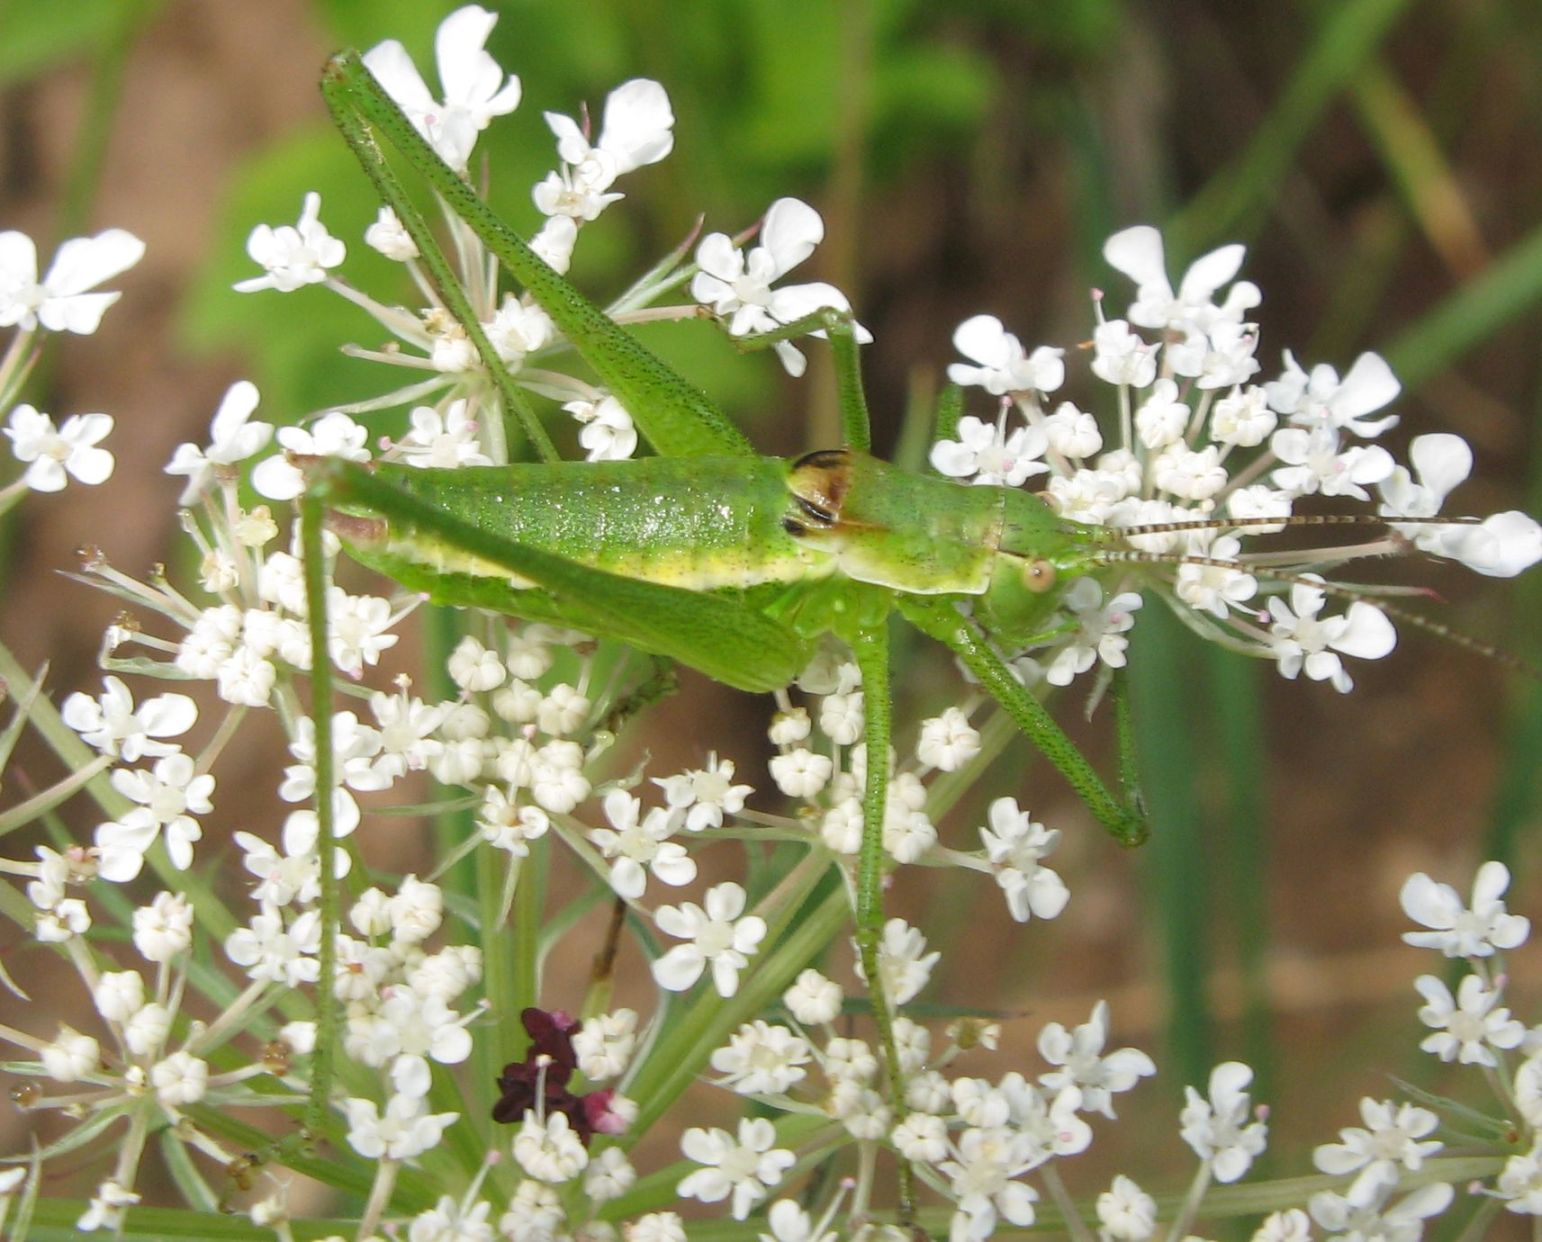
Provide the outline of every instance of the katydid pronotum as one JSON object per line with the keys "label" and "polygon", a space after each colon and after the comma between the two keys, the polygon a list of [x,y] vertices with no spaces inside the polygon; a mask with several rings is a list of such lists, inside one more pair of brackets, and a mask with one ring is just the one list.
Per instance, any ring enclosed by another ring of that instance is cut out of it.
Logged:
{"label": "katydid pronotum", "polygon": [[[850,647],[863,679],[867,754],[886,756],[891,734],[888,621],[894,611],[953,651],[1122,844],[1139,844],[1146,826],[1127,769],[1118,792],[1111,790],[997,652],[1044,633],[1067,582],[1151,563],[1244,568],[1241,562],[1143,553],[1130,539],[1176,526],[1115,529],[1064,519],[1039,497],[1003,486],[966,488],[940,478],[908,474],[873,458],[850,318],[834,311],[786,327],[785,335],[818,327],[828,334],[840,373],[846,446],[789,461],[763,457],[709,401],[545,264],[492,214],[462,177],[442,162],[351,53],[333,61],[322,86],[341,131],[417,246],[437,292],[479,351],[510,419],[519,420],[538,463],[452,470],[313,463],[304,507],[313,650],[327,649],[319,528],[328,511],[353,556],[437,600],[572,626],[684,663],[732,686],[759,692],[782,688],[804,668],[820,635],[832,633]],[[501,363],[377,141],[377,135],[404,158],[523,287],[632,416],[659,457],[616,463],[562,462]],[[877,954],[882,926],[883,834],[890,775],[882,759],[865,765],[862,844],[853,882],[858,949],[880,1035],[894,1109],[903,1110],[902,1078]],[[326,661],[317,661],[316,752],[323,839],[328,832],[331,746]],[[316,1046],[325,1057],[332,1035],[324,1014]],[[318,1065],[315,1110],[324,1105],[326,1074]],[[323,897],[323,919],[335,919],[336,894]],[[331,976],[330,945],[323,937],[321,973]]]}

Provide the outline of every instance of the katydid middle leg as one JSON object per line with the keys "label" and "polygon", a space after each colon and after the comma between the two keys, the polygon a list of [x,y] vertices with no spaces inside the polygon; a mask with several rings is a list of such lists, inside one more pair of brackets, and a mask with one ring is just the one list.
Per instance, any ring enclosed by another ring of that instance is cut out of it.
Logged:
{"label": "katydid middle leg", "polygon": [[[866,757],[863,800],[863,829],[856,876],[855,910],[856,942],[884,1062],[894,1120],[901,1121],[906,1111],[904,1083],[894,1031],[894,1015],[884,986],[879,949],[885,925],[882,894],[884,873],[884,833],[888,803],[890,742],[892,731],[892,699],[889,678],[889,644],[886,618],[870,619],[837,630],[852,649],[862,679]],[[901,1224],[910,1224],[914,1215],[913,1179],[908,1163],[902,1157],[899,1164]]]}

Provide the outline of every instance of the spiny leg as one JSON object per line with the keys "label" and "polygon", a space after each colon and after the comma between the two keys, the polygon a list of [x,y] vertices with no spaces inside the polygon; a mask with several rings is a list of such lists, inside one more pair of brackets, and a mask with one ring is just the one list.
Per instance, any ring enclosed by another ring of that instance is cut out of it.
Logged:
{"label": "spiny leg", "polygon": [[416,244],[419,259],[441,299],[472,342],[498,393],[506,419],[513,416],[542,461],[557,460],[557,451],[485,331],[459,278],[441,251],[434,233],[386,160],[366,120],[350,95],[323,89],[336,125],[384,202],[390,207]]}
{"label": "spiny leg", "polygon": [[1122,797],[1117,798],[1045,708],[1032,694],[1028,693],[976,629],[972,621],[945,600],[916,596],[897,596],[895,605],[914,625],[952,650],[1015,720],[1022,731],[1067,780],[1097,818],[1123,845],[1140,845],[1150,833],[1132,786],[1126,785]]}
{"label": "spiny leg", "polygon": [[747,352],[759,350],[818,331],[826,332],[833,351],[839,399],[842,413],[843,446],[865,452],[871,452],[871,424],[860,372],[859,348],[855,333],[855,321],[850,311],[834,308],[823,308],[770,331],[731,338],[735,347]]}
{"label": "spiny leg", "polygon": [[[439,157],[363,64],[358,52],[345,52],[330,61],[322,78],[322,92],[340,123],[374,127],[433,188],[538,303],[628,411],[657,452],[668,456],[751,455],[754,448],[713,403],[537,256],[523,240],[489,209],[468,183]],[[363,145],[349,140],[367,167],[380,155],[372,135],[365,132]]]}
{"label": "spiny leg", "polygon": [[[881,619],[875,624],[853,627],[842,635],[852,647],[863,682],[866,759],[863,804],[863,830],[857,870],[855,919],[857,945],[886,1068],[894,1120],[897,1124],[905,1114],[905,1089],[894,1032],[893,1014],[885,991],[879,953],[885,923],[882,896],[884,864],[884,832],[889,781],[888,764],[892,723],[887,624]],[[908,1225],[914,1218],[914,1194],[912,1174],[907,1161],[900,1160],[900,1222]]]}
{"label": "spiny leg", "polygon": [[316,1026],[310,1094],[305,1112],[304,1129],[317,1141],[325,1134],[330,1115],[330,1092],[338,1024],[337,1003],[333,989],[336,970],[336,941],[340,918],[338,882],[336,874],[334,807],[335,761],[332,732],[333,687],[327,612],[327,585],[323,540],[325,502],[313,487],[301,499],[300,514],[305,586],[311,646],[311,678],[314,748],[320,931],[315,1008]]}

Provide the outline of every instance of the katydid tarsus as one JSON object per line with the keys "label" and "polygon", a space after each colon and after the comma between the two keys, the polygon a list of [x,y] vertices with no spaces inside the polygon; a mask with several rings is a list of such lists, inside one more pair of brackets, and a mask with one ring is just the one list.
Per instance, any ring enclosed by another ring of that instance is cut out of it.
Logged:
{"label": "katydid tarsus", "polygon": [[[853,881],[857,943],[888,1070],[893,1108],[903,1112],[903,1088],[879,962],[891,713],[888,626],[894,611],[953,651],[1122,844],[1139,844],[1147,830],[1131,780],[1111,790],[999,654],[1046,632],[1068,582],[1125,572],[1142,561],[1241,567],[1229,560],[1149,554],[1131,544],[1132,531],[1069,521],[1038,497],[1006,486],[963,487],[946,479],[903,472],[872,457],[850,318],[834,311],[817,317],[838,358],[847,446],[788,460],[763,457],[710,401],[544,263],[488,209],[462,176],[443,163],[351,53],[332,62],[322,86],[340,129],[425,258],[424,267],[482,355],[510,422],[518,421],[540,462],[450,470],[313,462],[305,508],[308,555],[317,560],[324,511],[355,557],[433,599],[586,630],[689,665],[726,684],[750,691],[780,690],[806,666],[821,635],[833,634],[849,646],[863,679],[866,748],[862,843]],[[475,321],[419,210],[398,181],[377,138],[404,158],[543,310],[633,418],[659,457],[611,463],[562,462]],[[318,685],[316,747],[323,837],[330,814],[326,690]],[[319,576],[309,590],[315,650],[325,649],[324,594]],[[323,978],[331,970],[323,937]]]}

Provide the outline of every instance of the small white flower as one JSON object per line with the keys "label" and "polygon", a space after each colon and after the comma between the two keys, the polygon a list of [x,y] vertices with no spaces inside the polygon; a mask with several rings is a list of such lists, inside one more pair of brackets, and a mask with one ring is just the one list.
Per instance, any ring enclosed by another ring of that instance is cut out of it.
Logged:
{"label": "small white flower", "polygon": [[345,1099],[343,1107],[349,1124],[348,1141],[356,1152],[367,1159],[410,1160],[437,1146],[445,1129],[460,1115],[453,1112],[431,1114],[426,1112],[427,1104],[422,1098],[394,1094],[388,1101],[383,1115],[373,1100],[355,1098]]}
{"label": "small white flower", "polygon": [[685,830],[693,832],[722,826],[725,814],[737,814],[743,809],[746,798],[754,791],[752,786],[732,783],[737,767],[731,759],[718,760],[717,753],[709,753],[706,768],[688,770],[680,775],[653,779],[663,790],[666,803],[671,809],[685,812]]}
{"label": "small white flower", "polygon": [[1535,1127],[1542,1126],[1542,1055],[1534,1048],[1515,1074],[1514,1091],[1517,1108],[1528,1123]]}
{"label": "small white flower", "polygon": [[[771,331],[823,308],[848,312],[850,303],[840,291],[822,281],[772,290],[771,285],[806,259],[823,237],[824,225],[817,211],[795,198],[781,198],[771,205],[762,221],[758,246],[746,253],[736,248],[727,234],[710,233],[700,244],[695,255],[699,270],[691,284],[691,296],[728,320],[730,334],[738,336]],[[807,363],[802,354],[785,340],[774,347],[789,375],[801,376]],[[872,336],[857,323],[852,325],[857,342],[868,343]]]}
{"label": "small white flower", "polygon": [[[933,968],[941,956],[940,951],[926,952],[926,941],[923,934],[899,917],[886,921],[878,948],[879,966],[885,994],[893,1004],[902,1005],[915,997],[926,986]],[[855,964],[858,975],[863,976],[860,960]]]}
{"label": "small white flower", "polygon": [[671,991],[684,991],[693,986],[710,963],[715,990],[725,998],[736,994],[739,974],[766,934],[766,922],[758,916],[742,916],[747,897],[743,888],[730,880],[710,888],[705,897],[705,909],[689,901],[678,907],[662,906],[654,913],[659,929],[688,943],[673,947],[652,963],[652,972],[659,985]]}
{"label": "small white flower", "polygon": [[1139,388],[1148,387],[1156,377],[1158,347],[1148,343],[1130,328],[1129,322],[1118,319],[1100,323],[1094,331],[1094,359],[1091,366],[1094,375],[1110,384]]}
{"label": "small white flower", "polygon": [[[152,1001],[139,1008],[123,1025],[123,1043],[134,1056],[147,1058],[157,1056],[164,1049],[171,1031],[173,1015],[165,1005]],[[143,1072],[136,1068],[133,1072],[138,1074]]]}
{"label": "small white flower", "polygon": [[1425,1158],[1437,1154],[1444,1146],[1440,1140],[1426,1140],[1439,1126],[1440,1118],[1429,1110],[1407,1103],[1399,1104],[1364,1097],[1359,1104],[1364,1127],[1350,1127],[1340,1130],[1340,1142],[1318,1146],[1313,1153],[1314,1164],[1320,1171],[1340,1176],[1355,1173],[1361,1176],[1396,1181],[1400,1170],[1418,1172]]}
{"label": "small white flower", "polygon": [[1119,1174],[1114,1179],[1110,1189],[1101,1193],[1096,1202],[1100,1239],[1122,1242],[1142,1242],[1154,1234],[1157,1217],[1157,1207],[1154,1199],[1129,1178]]}
{"label": "small white flower", "polygon": [[610,1147],[598,1153],[590,1162],[584,1176],[584,1194],[591,1203],[602,1203],[618,1197],[626,1192],[637,1181],[637,1173],[620,1148]]}
{"label": "small white flower", "polygon": [[1452,534],[1442,545],[1441,554],[1457,560],[1476,572],[1493,577],[1512,577],[1542,560],[1542,525],[1528,515],[1517,511],[1505,511],[1488,517],[1476,525],[1451,528]]}
{"label": "small white flower", "polygon": [[1043,422],[1051,451],[1071,459],[1089,458],[1102,450],[1104,441],[1095,417],[1067,401],[1061,403]]}
{"label": "small white flower", "polygon": [[1051,1064],[1062,1068],[1042,1074],[1039,1080],[1046,1088],[1057,1092],[1072,1087],[1080,1089],[1082,1109],[1113,1118],[1112,1096],[1134,1088],[1140,1078],[1155,1074],[1157,1068],[1148,1054],[1133,1047],[1122,1048],[1103,1055],[1108,1029],[1108,1004],[1101,1000],[1095,1004],[1090,1020],[1068,1031],[1061,1023],[1049,1023],[1041,1032],[1038,1041],[1039,1054]]}
{"label": "small white flower", "polygon": [[[1180,564],[1173,592],[1190,607],[1224,620],[1230,616],[1235,607],[1253,598],[1257,591],[1258,583],[1254,575],[1235,569],[1214,565]],[[1241,550],[1240,539],[1229,535],[1216,538],[1208,548],[1195,547],[1192,554],[1220,561],[1236,560]]]}
{"label": "small white flower", "polygon": [[999,319],[990,315],[977,315],[963,322],[953,333],[955,349],[980,365],[950,364],[947,377],[954,383],[963,386],[980,386],[994,396],[1032,392],[1049,393],[1059,388],[1065,379],[1064,350],[1043,345],[1027,355],[1017,337],[1007,332]]}
{"label": "small white flower", "polygon": [[177,503],[186,507],[205,490],[220,467],[229,467],[252,456],[266,447],[274,432],[273,424],[249,421],[259,402],[259,392],[251,382],[242,380],[235,383],[227,390],[211,422],[210,443],[207,451],[192,443],[180,444],[165,469],[166,474],[186,476],[187,482]]}
{"label": "small white flower", "polygon": [[1202,1097],[1192,1086],[1185,1088],[1187,1102],[1180,1116],[1181,1136],[1201,1159],[1209,1162],[1213,1175],[1218,1182],[1229,1183],[1240,1178],[1266,1146],[1268,1128],[1262,1120],[1251,1120],[1251,1100],[1245,1089],[1252,1079],[1254,1071],[1240,1062],[1226,1062],[1214,1067],[1209,1084],[1209,1098]]}
{"label": "small white flower", "polygon": [[616,177],[663,159],[672,151],[674,118],[668,96],[661,84],[649,79],[632,79],[613,89],[607,97],[598,141],[592,146],[582,128],[568,116],[549,112],[544,117],[558,140],[558,155],[568,165],[576,169],[592,163],[600,164],[609,177],[595,188],[604,190]]}
{"label": "small white flower", "polygon": [[1069,892],[1059,874],[1039,863],[1056,848],[1060,835],[1059,830],[1049,830],[1019,809],[1016,799],[1005,797],[993,801],[988,810],[989,828],[980,829],[981,838],[998,883],[1004,892],[1014,921],[1027,923],[1031,917],[1054,918],[1063,910],[1069,898]]}
{"label": "small white flower", "polygon": [[521,100],[521,85],[516,75],[505,76],[484,46],[499,16],[474,4],[455,10],[440,23],[435,40],[436,65],[444,96],[443,104],[435,100],[402,44],[394,39],[381,42],[364,55],[364,64],[446,163],[463,172],[479,132],[495,117],[513,112]]}
{"label": "small white flower", "polygon": [[1276,429],[1278,421],[1276,414],[1268,408],[1265,390],[1257,385],[1239,389],[1216,401],[1209,420],[1209,433],[1217,443],[1239,447],[1257,447]]}
{"label": "small white flower", "polygon": [[576,400],[564,404],[563,409],[572,415],[582,426],[579,436],[580,445],[585,451],[585,459],[589,461],[623,460],[631,457],[639,443],[632,417],[616,398],[607,394],[596,401]]}
{"label": "small white flower", "polygon": [[250,919],[249,926],[238,928],[227,937],[224,950],[232,961],[246,969],[249,977],[255,981],[276,982],[292,987],[315,981],[319,976],[319,962],[315,955],[319,951],[321,931],[318,911],[311,909],[286,924],[280,908],[266,905]]}
{"label": "small white flower", "polygon": [[1129,309],[1129,321],[1146,328],[1207,331],[1217,322],[1240,322],[1245,312],[1260,304],[1261,296],[1256,286],[1246,280],[1234,283],[1223,304],[1215,304],[1214,297],[1221,287],[1233,281],[1245,257],[1245,248],[1238,244],[1223,246],[1196,259],[1185,272],[1175,295],[1166,273],[1164,247],[1160,232],[1151,226],[1133,226],[1110,237],[1103,248],[1104,260],[1137,283],[1136,299]]}
{"label": "small white flower", "polygon": [[89,334],[95,332],[106,309],[118,300],[120,292],[93,293],[88,290],[134,266],[144,254],[144,243],[123,229],[110,229],[91,237],[71,239],[61,245],[43,281],[37,280],[37,256],[34,242],[24,234],[13,230],[0,232],[0,327],[18,326],[26,332],[40,325],[47,330]]}
{"label": "small white flower", "polygon": [[580,1069],[590,1081],[599,1082],[618,1077],[624,1072],[636,1048],[638,1016],[635,1010],[623,1008],[612,1012],[584,1020],[579,1030],[572,1034],[572,1043]]}
{"label": "small white flower", "polygon": [[1417,1242],[1423,1231],[1423,1221],[1444,1211],[1454,1199],[1454,1190],[1447,1182],[1423,1185],[1388,1207],[1388,1201],[1398,1185],[1396,1180],[1360,1178],[1353,1183],[1345,1196],[1325,1191],[1313,1195],[1309,1203],[1312,1217],[1333,1237],[1352,1242],[1359,1239],[1381,1239],[1387,1242]]}
{"label": "small white flower", "polygon": [[492,1206],[484,1200],[468,1205],[457,1204],[450,1195],[442,1195],[434,1207],[419,1213],[413,1217],[406,1234],[407,1242],[495,1242],[496,1234],[488,1218]]}
{"label": "small white flower", "polygon": [[655,1212],[633,1219],[627,1228],[626,1242],[687,1242],[687,1236],[682,1218],[675,1212]]}
{"label": "small white flower", "polygon": [[1293,583],[1288,606],[1278,595],[1267,600],[1280,675],[1292,680],[1303,670],[1310,680],[1328,680],[1338,692],[1347,693],[1354,684],[1340,657],[1340,653],[1369,660],[1387,656],[1396,645],[1396,632],[1385,613],[1362,600],[1353,600],[1345,616],[1318,618],[1327,594],[1309,580]]}
{"label": "small white flower", "polygon": [[129,1191],[113,1180],[101,1182],[96,1194],[89,1202],[88,1209],[76,1222],[77,1231],[88,1232],[103,1229],[119,1230],[122,1226],[127,1208],[141,1202],[140,1194]]}
{"label": "small white flower", "polygon": [[731,1210],[734,1219],[743,1220],[754,1206],[766,1198],[770,1187],[776,1186],[795,1161],[793,1152],[775,1147],[776,1133],[772,1123],[764,1118],[740,1119],[737,1138],[722,1129],[689,1128],[682,1137],[681,1148],[685,1156],[703,1167],[686,1176],[677,1187],[677,1195],[711,1204],[732,1197]]}
{"label": "small white flower", "polygon": [[792,799],[811,799],[822,791],[832,776],[834,764],[830,757],[802,748],[772,757],[769,763],[770,773],[779,790]]}
{"label": "small white flower", "polygon": [[1057,647],[1044,676],[1051,685],[1064,686],[1099,661],[1111,668],[1124,668],[1129,640],[1126,635],[1134,623],[1134,614],[1143,604],[1143,598],[1136,592],[1121,592],[1105,602],[1103,588],[1089,575],[1075,580],[1062,596],[1062,606],[1073,615],[1077,629]]}
{"label": "small white flower", "polygon": [[133,941],[137,950],[147,961],[166,962],[190,948],[192,941],[193,908],[188,899],[180,894],[160,892],[149,905],[136,908],[132,915]]}
{"label": "small white flower", "polygon": [[529,843],[545,835],[550,826],[550,818],[542,808],[518,803],[496,786],[489,785],[476,821],[485,840],[495,848],[504,850],[517,859],[525,857],[529,854]]}
{"label": "small white flower", "polygon": [[1415,980],[1415,986],[1427,1002],[1418,1012],[1419,1020],[1435,1031],[1420,1043],[1421,1050],[1435,1053],[1442,1061],[1493,1067],[1498,1064],[1493,1049],[1509,1050],[1519,1046],[1525,1035],[1525,1027],[1512,1017],[1508,1008],[1499,1005],[1499,989],[1490,989],[1477,974],[1469,974],[1462,979],[1454,998],[1444,982],[1435,976],[1424,975]]}
{"label": "small white flower", "polygon": [[1501,897],[1510,882],[1510,873],[1501,861],[1484,862],[1476,874],[1470,908],[1466,907],[1452,886],[1437,883],[1421,872],[1406,880],[1400,894],[1401,905],[1408,917],[1432,931],[1403,933],[1404,941],[1414,946],[1439,949],[1448,957],[1486,957],[1498,950],[1517,948],[1529,935],[1529,919],[1509,913]]}
{"label": "small white flower", "polygon": [[319,220],[320,195],[313,191],[306,194],[297,225],[275,227],[262,223],[254,228],[247,242],[247,252],[254,262],[265,269],[265,275],[237,282],[233,287],[236,291],[245,292],[273,289],[284,293],[327,280],[327,270],[341,264],[346,256],[345,243],[331,235]]}
{"label": "small white flower", "polygon": [[144,981],[137,971],[106,972],[96,981],[91,998],[101,1018],[111,1023],[125,1023],[144,1005]]}
{"label": "small white flower", "polygon": [[805,968],[798,976],[794,983],[783,995],[783,1002],[795,1019],[806,1025],[820,1025],[832,1022],[840,1014],[843,996],[840,986],[813,968]]}
{"label": "small white flower", "polygon": [[164,830],[168,852],[174,865],[183,871],[192,863],[192,843],[200,839],[203,832],[194,817],[212,811],[210,796],[216,783],[210,774],[197,774],[192,757],[178,753],[158,759],[152,772],[116,770],[111,779],[115,790],[136,804],[118,820],[99,825],[94,837],[101,856],[100,875],[117,883],[133,879],[142,867],[143,854]]}
{"label": "small white flower", "polygon": [[1367,416],[1397,398],[1401,387],[1386,361],[1370,351],[1359,356],[1341,381],[1334,368],[1322,363],[1306,373],[1288,350],[1284,352],[1285,368],[1280,379],[1264,386],[1270,407],[1299,427],[1347,430],[1361,438],[1371,438],[1396,425],[1399,420],[1395,414],[1372,420]]}
{"label": "small white flower", "polygon": [[1135,412],[1134,423],[1138,437],[1147,450],[1158,450],[1177,443],[1186,433],[1192,413],[1188,405],[1179,400],[1177,383],[1171,379],[1161,378],[1152,386],[1146,398]]}
{"label": "small white flower", "polygon": [[1341,448],[1337,432],[1331,428],[1319,427],[1310,430],[1298,427],[1288,427],[1274,432],[1269,443],[1276,457],[1286,465],[1272,471],[1270,476],[1275,485],[1295,495],[1351,496],[1364,501],[1371,499],[1366,487],[1378,485],[1391,477],[1396,464],[1390,454],[1379,446]]}
{"label": "small white flower", "polygon": [[113,430],[114,422],[111,416],[99,413],[70,416],[57,430],[51,417],[38,411],[30,404],[20,403],[13,409],[4,433],[12,442],[12,451],[19,462],[28,465],[21,482],[32,491],[55,492],[62,490],[70,477],[85,485],[100,485],[111,476],[115,464],[112,452],[95,446]]}
{"label": "small white flower", "polygon": [[1043,1162],[1045,1157],[1035,1152],[1031,1140],[1005,1127],[964,1129],[953,1149],[953,1158],[937,1166],[949,1179],[957,1207],[950,1233],[950,1242],[975,1242],[992,1236],[999,1218],[1019,1227],[1033,1224],[1038,1194],[1033,1188],[1015,1179]]}
{"label": "small white flower", "polygon": [[1271,1213],[1254,1233],[1251,1242],[1311,1242],[1310,1221],[1305,1211],[1297,1208]]}
{"label": "small white flower", "polygon": [[150,1082],[162,1104],[173,1108],[195,1103],[204,1097],[207,1090],[209,1071],[208,1063],[183,1050],[174,1053],[153,1065],[150,1070]]}
{"label": "small white flower", "polygon": [[1542,1148],[1535,1146],[1529,1152],[1510,1156],[1500,1174],[1493,1193],[1505,1201],[1505,1209],[1513,1213],[1542,1216]]}
{"label": "small white flower", "polygon": [[939,716],[922,722],[916,754],[922,763],[945,772],[956,771],[979,753],[981,745],[979,732],[969,724],[967,716],[957,707],[949,707]]}
{"label": "small white flower", "polygon": [[742,1095],[783,1095],[808,1075],[804,1067],[813,1056],[808,1043],[787,1029],[758,1019],[740,1026],[726,1046],[716,1049],[709,1058],[712,1068],[723,1076],[718,1083]]}
{"label": "small white flower", "polygon": [[573,1131],[567,1114],[559,1111],[550,1112],[542,1122],[533,1111],[527,1111],[513,1143],[513,1152],[515,1159],[528,1176],[549,1184],[561,1184],[578,1176],[588,1165],[588,1152],[579,1136]]}
{"label": "small white flower", "polygon": [[697,867],[682,846],[669,840],[679,826],[679,817],[674,811],[663,808],[651,808],[643,816],[640,801],[623,790],[612,790],[604,800],[604,811],[613,828],[591,830],[590,839],[612,863],[609,880],[618,896],[635,901],[644,895],[649,870],[664,883],[677,887],[690,883],[696,877]]}
{"label": "small white flower", "polygon": [[53,1042],[44,1046],[39,1054],[44,1071],[57,1082],[66,1083],[78,1081],[97,1071],[101,1064],[101,1054],[98,1042],[95,1038],[77,1031],[67,1025],[61,1025],[59,1033]]}
{"label": "small white flower", "polygon": [[419,256],[418,248],[393,210],[388,206],[382,206],[378,211],[376,221],[366,228],[364,242],[388,259],[399,262],[405,262],[415,259]]}
{"label": "small white flower", "polygon": [[[278,444],[289,453],[301,456],[335,456],[345,460],[361,462],[369,460],[370,455],[366,445],[368,430],[344,413],[334,411],[323,416],[308,430],[298,427],[281,427],[276,434]],[[252,487],[261,495],[270,500],[293,500],[301,494],[305,484],[304,475],[282,453],[259,462],[251,474]]]}
{"label": "small white flower", "polygon": [[411,428],[399,443],[403,462],[413,466],[444,469],[462,466],[482,466],[494,464],[482,450],[477,437],[477,423],[469,412],[467,399],[462,398],[451,402],[443,413],[431,406],[416,406],[411,413]]}
{"label": "small white flower", "polygon": [[963,416],[957,426],[958,440],[939,440],[932,447],[929,460],[935,469],[949,477],[964,479],[978,485],[1017,487],[1033,476],[1047,472],[1050,468],[1041,460],[1049,445],[1048,433],[1042,425],[1025,425],[1007,433],[1003,419],[992,425],[972,416]]}
{"label": "small white flower", "polygon": [[77,692],[67,698],[61,708],[61,718],[89,744],[104,754],[131,763],[145,757],[163,757],[178,752],[180,746],[156,739],[180,736],[196,723],[197,709],[192,699],[182,694],[170,693],[151,698],[136,708],[129,688],[117,677],[109,675],[103,678],[104,691],[98,700]]}

